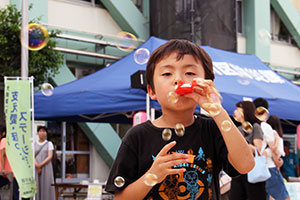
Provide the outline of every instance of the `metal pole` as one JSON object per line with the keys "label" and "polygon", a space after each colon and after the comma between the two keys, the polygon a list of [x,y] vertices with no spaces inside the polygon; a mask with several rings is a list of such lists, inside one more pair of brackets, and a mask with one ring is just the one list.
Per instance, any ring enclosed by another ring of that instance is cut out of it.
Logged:
{"label": "metal pole", "polygon": [[[31,130],[32,134],[31,132],[32,141],[31,139],[32,145],[33,167],[33,177],[35,180],[35,147],[34,147],[36,140],[36,136],[35,132],[36,134],[34,127],[34,78],[33,76],[28,80],[30,80],[31,90],[31,111],[30,109],[32,118],[31,124],[32,122],[31,127],[32,128]],[[33,197],[33,200],[35,200],[35,194]],[[21,195],[19,195],[20,197],[21,199]]]}
{"label": "metal pole", "polygon": [[21,38],[22,42],[21,43],[21,77],[23,78],[28,77],[28,49],[27,47],[29,38],[28,37],[28,32],[26,31],[28,24],[28,0],[22,0],[22,21]]}
{"label": "metal pole", "polygon": [[146,95],[146,110],[147,120],[150,120],[150,97],[148,93]]}

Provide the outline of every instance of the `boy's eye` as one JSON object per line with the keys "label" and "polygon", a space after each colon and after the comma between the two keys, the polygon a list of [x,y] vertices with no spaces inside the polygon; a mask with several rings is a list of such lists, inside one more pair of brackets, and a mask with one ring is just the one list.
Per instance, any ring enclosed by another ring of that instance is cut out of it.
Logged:
{"label": "boy's eye", "polygon": [[193,72],[187,72],[184,74],[189,75],[197,75]]}
{"label": "boy's eye", "polygon": [[163,73],[162,76],[170,76],[172,74],[169,72],[165,72],[167,73]]}

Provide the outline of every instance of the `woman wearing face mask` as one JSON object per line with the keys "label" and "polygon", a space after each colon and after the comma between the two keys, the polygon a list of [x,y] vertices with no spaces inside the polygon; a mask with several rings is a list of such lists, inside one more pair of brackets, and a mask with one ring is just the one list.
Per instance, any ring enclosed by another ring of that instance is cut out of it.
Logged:
{"label": "woman wearing face mask", "polygon": [[41,127],[38,127],[38,132],[39,140],[35,142],[35,161],[36,175],[35,175],[38,191],[36,195],[36,199],[39,200],[51,200],[55,199],[55,194],[54,187],[50,185],[54,183],[53,168],[51,161],[53,154],[54,147],[53,146],[52,142],[46,140],[47,132],[47,128],[43,126],[39,126]]}
{"label": "woman wearing face mask", "polygon": [[[261,151],[263,138],[263,133],[260,125],[260,121],[255,116],[255,106],[252,102],[248,101],[241,101],[236,104],[236,109],[234,112],[234,116],[235,120],[242,124],[238,128],[248,143],[251,150],[255,153],[255,148]],[[249,183],[247,179],[247,174],[243,174],[239,176],[232,179],[231,185],[231,189],[229,193],[229,199],[232,200],[266,200],[265,182]]]}

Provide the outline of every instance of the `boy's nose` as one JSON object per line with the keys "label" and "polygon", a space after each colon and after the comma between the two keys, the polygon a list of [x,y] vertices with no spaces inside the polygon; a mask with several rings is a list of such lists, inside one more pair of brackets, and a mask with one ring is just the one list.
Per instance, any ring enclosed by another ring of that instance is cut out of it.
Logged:
{"label": "boy's nose", "polygon": [[174,86],[179,84],[177,83],[181,80],[179,79],[174,79],[173,84]]}

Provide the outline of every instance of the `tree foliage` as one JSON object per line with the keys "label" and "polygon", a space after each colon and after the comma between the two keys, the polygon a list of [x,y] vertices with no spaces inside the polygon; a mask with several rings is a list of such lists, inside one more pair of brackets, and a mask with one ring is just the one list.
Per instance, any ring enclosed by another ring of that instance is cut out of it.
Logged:
{"label": "tree foliage", "polygon": [[[13,5],[9,5],[4,9],[0,9],[0,72],[2,81],[4,76],[21,76],[21,44],[20,39],[22,16],[20,11]],[[50,38],[46,46],[42,49],[38,51],[29,51],[29,55],[28,66],[29,76],[34,76],[35,85],[38,85],[44,82],[47,76],[52,76],[56,74],[60,66],[63,62],[63,55],[57,51],[53,49],[56,45],[55,37],[60,32],[56,30],[51,30],[49,33]],[[33,20],[28,23],[39,23],[35,20]]]}

